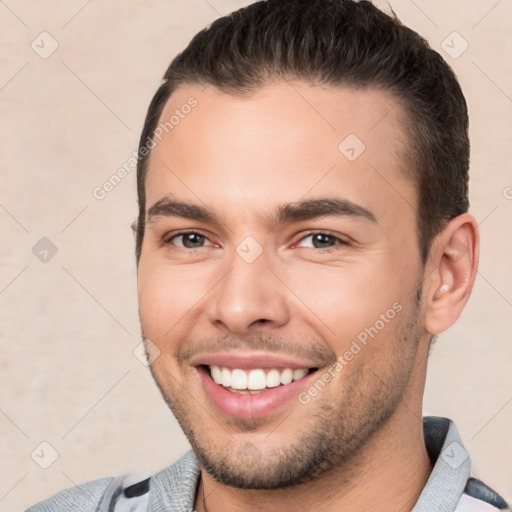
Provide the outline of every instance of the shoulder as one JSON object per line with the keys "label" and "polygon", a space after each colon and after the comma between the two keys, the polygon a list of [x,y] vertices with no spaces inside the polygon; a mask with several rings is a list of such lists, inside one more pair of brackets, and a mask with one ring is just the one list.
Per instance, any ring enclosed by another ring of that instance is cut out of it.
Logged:
{"label": "shoulder", "polygon": [[121,510],[146,510],[149,502],[151,510],[182,511],[193,510],[195,493],[200,471],[200,466],[194,454],[191,450],[174,463],[146,480],[138,480],[131,477],[106,478],[94,481],[65,490],[42,502],[30,508],[24,512],[97,512],[98,508],[112,511],[116,506]]}
{"label": "shoulder", "polygon": [[194,507],[194,501],[200,474],[200,465],[193,451],[191,449],[172,465],[163,470],[151,477],[150,483],[151,495],[150,501],[151,505],[151,510],[180,511],[191,511]]}
{"label": "shoulder", "polygon": [[96,512],[103,495],[114,478],[104,478],[70,488],[63,491],[44,501],[29,508],[26,512],[60,512],[64,511],[73,512]]}

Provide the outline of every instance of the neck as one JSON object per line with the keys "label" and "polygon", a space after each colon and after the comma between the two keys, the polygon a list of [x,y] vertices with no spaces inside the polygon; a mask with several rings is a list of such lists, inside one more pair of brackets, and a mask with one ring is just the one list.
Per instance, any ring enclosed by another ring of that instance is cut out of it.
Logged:
{"label": "neck", "polygon": [[213,479],[203,470],[198,490],[195,509],[199,512],[238,512],[248,510],[262,512],[279,510],[283,512],[296,511],[298,507],[305,510],[314,510],[318,512],[327,512],[343,510],[352,511],[377,509],[381,512],[404,512],[412,510],[431,472],[431,465],[424,443],[421,408],[421,404],[413,409],[404,403],[379,431],[375,433],[362,449],[342,466],[308,483],[277,490],[245,490],[232,488],[221,485]]}

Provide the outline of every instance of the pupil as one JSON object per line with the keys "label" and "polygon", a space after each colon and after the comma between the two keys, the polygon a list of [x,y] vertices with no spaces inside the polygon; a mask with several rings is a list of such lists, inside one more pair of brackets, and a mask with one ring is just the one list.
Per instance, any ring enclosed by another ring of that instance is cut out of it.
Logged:
{"label": "pupil", "polygon": [[184,246],[188,248],[199,247],[201,246],[205,238],[201,235],[195,234],[188,234],[183,236],[183,242]]}
{"label": "pupil", "polygon": [[332,245],[332,241],[330,236],[329,235],[321,234],[316,234],[313,238],[313,242],[315,247],[318,248],[323,247],[330,246]]}

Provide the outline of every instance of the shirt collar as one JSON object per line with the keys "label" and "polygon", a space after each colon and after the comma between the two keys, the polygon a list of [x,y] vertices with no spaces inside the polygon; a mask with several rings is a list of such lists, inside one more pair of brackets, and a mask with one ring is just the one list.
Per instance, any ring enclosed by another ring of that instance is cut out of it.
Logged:
{"label": "shirt collar", "polygon": [[423,419],[424,433],[426,448],[433,465],[433,469],[427,482],[412,512],[430,512],[434,510],[438,512],[453,512],[463,492],[471,470],[471,462],[468,453],[465,449],[455,424],[447,418],[430,416]]}

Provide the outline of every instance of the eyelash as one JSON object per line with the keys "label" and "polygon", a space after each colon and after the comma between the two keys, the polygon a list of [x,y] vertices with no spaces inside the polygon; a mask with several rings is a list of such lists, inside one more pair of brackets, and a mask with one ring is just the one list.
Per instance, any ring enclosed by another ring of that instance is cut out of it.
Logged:
{"label": "eyelash", "polygon": [[[293,244],[294,248],[298,244],[302,242],[309,237],[316,235],[325,235],[335,240],[337,243],[333,246],[321,249],[321,248],[308,247],[308,249],[315,249],[319,250],[323,252],[330,252],[334,250],[339,246],[351,246],[350,242],[346,239],[340,237],[328,231],[323,231],[311,231],[302,236],[298,241]],[[190,235],[198,235],[203,237],[208,240],[208,237],[204,234],[198,231],[184,231],[173,234],[171,237],[166,238],[164,241],[165,244],[172,245],[172,240],[173,240],[181,236]],[[177,246],[180,248],[187,250],[198,250],[196,249],[191,249],[184,247]],[[205,246],[198,248],[199,249],[203,249]]]}

